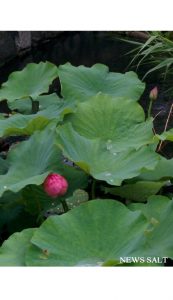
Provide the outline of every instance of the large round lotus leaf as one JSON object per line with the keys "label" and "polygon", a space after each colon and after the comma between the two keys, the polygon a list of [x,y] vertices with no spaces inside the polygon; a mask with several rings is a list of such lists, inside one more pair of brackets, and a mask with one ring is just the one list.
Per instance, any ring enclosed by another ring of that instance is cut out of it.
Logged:
{"label": "large round lotus leaf", "polygon": [[141,146],[153,142],[152,120],[145,121],[145,117],[144,112],[141,106],[137,103],[133,101],[128,99],[124,99],[117,97],[113,97],[106,95],[101,94],[90,98],[87,102],[79,104],[76,112],[68,117],[68,121],[70,121],[74,129],[81,135],[89,139],[99,138],[106,143],[105,147],[112,152],[118,152],[126,150],[129,148],[133,148],[137,149]]}
{"label": "large round lotus leaf", "polygon": [[68,63],[67,64],[59,66],[58,71],[59,76],[62,88],[62,95],[66,98],[71,99],[75,99],[81,101],[87,100],[87,98],[95,95],[99,92],[110,95],[130,98],[135,101],[139,100],[139,99],[145,88],[145,84],[140,81],[137,76],[134,72],[128,72],[124,74],[109,72],[108,67],[102,64],[95,64],[90,68],[83,66],[75,67]]}
{"label": "large round lotus leaf", "polygon": [[13,72],[9,77],[8,81],[3,84],[0,90],[0,100],[6,99],[10,102],[15,101],[13,100],[20,99],[30,97],[33,99],[35,99],[40,95],[49,91],[49,86],[56,77],[58,77],[58,68],[53,64],[49,62],[40,62],[39,64],[31,63],[26,66],[22,71]]}
{"label": "large round lotus leaf", "polygon": [[80,168],[84,170],[95,178],[101,180],[103,180],[112,185],[120,185],[124,179],[132,178],[137,176],[145,169],[152,169],[156,166],[158,159],[158,155],[154,152],[147,146],[144,146],[137,151],[136,150],[128,149],[128,143],[127,146],[127,150],[120,152],[112,152],[101,139],[88,139],[80,135],[74,130],[70,124],[67,124],[59,128],[58,144],[63,150],[64,155],[77,164]]}
{"label": "large round lotus leaf", "polygon": [[144,113],[139,104],[131,100],[114,97],[106,95],[100,94],[85,102],[79,104],[76,112],[70,115],[66,119],[67,123],[58,129],[59,134],[58,141],[59,146],[63,149],[65,155],[83,169],[97,179],[104,180],[111,184],[120,185],[123,180],[137,176],[142,170],[147,169],[151,170],[156,166],[159,156],[147,145],[154,142],[152,128],[152,120],[145,121]]}
{"label": "large round lotus leaf", "polygon": [[109,187],[104,189],[105,193],[108,193],[112,195],[116,195],[129,200],[137,202],[145,202],[148,198],[149,196],[157,194],[162,187],[166,184],[166,181],[161,181],[157,182],[153,181],[137,181],[139,182],[128,184],[124,184],[124,185],[120,187],[116,187],[110,188]]}
{"label": "large round lotus leaf", "polygon": [[35,230],[34,228],[29,228],[31,229],[26,229],[19,233],[14,233],[8,240],[4,242],[0,249],[0,266],[24,266],[25,264],[25,253],[30,243],[30,240]]}
{"label": "large round lotus leaf", "polygon": [[160,258],[166,257],[173,258],[173,233],[172,229],[173,223],[173,201],[161,198],[166,204],[161,204],[161,199],[156,197],[148,204],[148,212],[143,214],[139,211],[133,211],[134,214],[131,214],[127,207],[118,202],[110,200],[96,200],[83,204],[69,212],[61,216],[54,216],[45,221],[32,237],[31,242],[33,245],[28,250],[26,254],[26,265],[51,266],[75,266],[98,265],[115,265],[120,263],[120,257],[129,257]]}
{"label": "large round lotus leaf", "polygon": [[53,216],[48,218],[35,233],[30,242],[34,245],[29,248],[26,254],[26,264],[29,266],[77,266],[100,265],[108,261],[113,261],[117,265],[121,256],[131,256],[140,245],[141,240],[148,225],[146,220],[140,212],[132,212],[119,202],[111,200],[93,200],[73,209],[67,213],[60,216]]}
{"label": "large round lotus leaf", "polygon": [[7,162],[9,163],[9,167],[8,172],[4,175],[0,175],[0,195],[2,195],[5,191],[9,190],[14,192],[18,191],[27,185],[32,184],[40,185],[48,174],[49,173],[57,168],[59,153],[56,146],[53,144],[54,140],[54,130],[49,128],[44,129],[46,130],[40,132],[38,131],[33,134],[27,141],[24,141],[14,146],[9,152],[7,158]]}

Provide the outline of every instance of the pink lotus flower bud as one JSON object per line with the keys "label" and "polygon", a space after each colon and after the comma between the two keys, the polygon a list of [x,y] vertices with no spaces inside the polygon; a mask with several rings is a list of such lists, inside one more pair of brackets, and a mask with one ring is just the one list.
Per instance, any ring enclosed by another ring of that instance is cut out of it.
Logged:
{"label": "pink lotus flower bud", "polygon": [[149,97],[151,101],[152,99],[152,101],[157,99],[158,95],[158,89],[159,88],[155,87],[150,91]]}
{"label": "pink lotus flower bud", "polygon": [[64,195],[67,191],[68,187],[68,183],[66,179],[62,176],[58,174],[54,173],[50,173],[46,178],[43,185],[44,185],[44,190],[50,197],[55,198],[59,196],[60,196]]}

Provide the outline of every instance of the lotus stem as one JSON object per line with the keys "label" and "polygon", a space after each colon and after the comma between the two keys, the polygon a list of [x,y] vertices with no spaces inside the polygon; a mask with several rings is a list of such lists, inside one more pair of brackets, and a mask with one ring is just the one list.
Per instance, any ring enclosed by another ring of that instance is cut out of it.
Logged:
{"label": "lotus stem", "polygon": [[152,117],[151,116],[151,112],[152,108],[153,100],[150,100],[149,104],[148,113],[148,118]]}
{"label": "lotus stem", "polygon": [[[173,108],[173,103],[170,108],[170,109],[167,120],[166,121],[164,129],[164,133],[167,129],[168,125],[171,115]],[[158,152],[160,151],[163,144],[163,141],[161,141],[158,147],[157,153]]]}
{"label": "lotus stem", "polygon": [[61,202],[65,213],[69,211],[69,209],[66,201],[64,200],[61,201]]}
{"label": "lotus stem", "polygon": [[151,112],[153,101],[155,101],[157,99],[158,95],[158,88],[155,86],[150,92],[149,96],[150,102],[149,103],[148,114],[148,118],[152,117],[151,116]]}
{"label": "lotus stem", "polygon": [[93,178],[91,189],[91,199],[95,199],[96,195],[95,194],[96,184],[96,180]]}

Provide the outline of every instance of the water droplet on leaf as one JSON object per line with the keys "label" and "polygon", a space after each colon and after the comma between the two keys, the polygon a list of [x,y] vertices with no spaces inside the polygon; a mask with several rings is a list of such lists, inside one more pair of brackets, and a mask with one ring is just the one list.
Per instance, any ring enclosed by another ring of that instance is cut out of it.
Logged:
{"label": "water droplet on leaf", "polygon": [[106,175],[104,176],[111,176],[112,174],[108,172],[104,174]]}
{"label": "water droplet on leaf", "polygon": [[108,140],[106,144],[107,150],[111,150],[112,148],[112,140]]}

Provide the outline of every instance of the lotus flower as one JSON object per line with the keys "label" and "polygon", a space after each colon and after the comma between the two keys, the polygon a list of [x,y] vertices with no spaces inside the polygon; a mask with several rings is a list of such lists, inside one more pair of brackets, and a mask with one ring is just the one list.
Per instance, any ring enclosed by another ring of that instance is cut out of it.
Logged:
{"label": "lotus flower", "polygon": [[150,92],[149,96],[150,100],[156,100],[158,96],[158,88],[156,87],[154,87]]}
{"label": "lotus flower", "polygon": [[44,190],[50,197],[55,198],[59,196],[60,196],[64,195],[67,191],[68,187],[68,183],[66,179],[62,176],[56,173],[50,173],[45,180],[43,186],[44,184]]}

